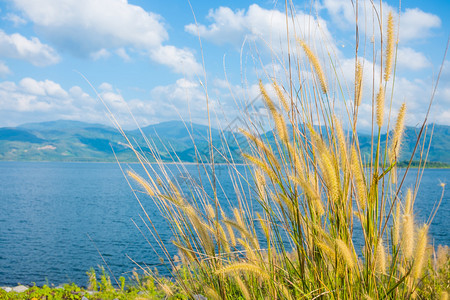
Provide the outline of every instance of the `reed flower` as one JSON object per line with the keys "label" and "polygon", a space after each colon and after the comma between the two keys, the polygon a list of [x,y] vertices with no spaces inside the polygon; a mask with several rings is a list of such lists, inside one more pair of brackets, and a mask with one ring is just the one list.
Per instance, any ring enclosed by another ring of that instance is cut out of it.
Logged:
{"label": "reed flower", "polygon": [[[259,81],[260,94],[268,113],[268,123],[245,114],[245,128],[240,132],[247,142],[228,144],[229,138],[213,140],[212,133],[206,144],[194,146],[198,165],[200,183],[190,184],[186,190],[156,154],[157,164],[143,165],[149,178],[144,178],[131,171],[127,173],[150,196],[169,224],[174,236],[173,241],[181,256],[182,265],[174,274],[178,286],[188,295],[202,294],[212,299],[266,299],[317,299],[321,298],[340,299],[389,299],[410,297],[415,290],[420,297],[427,280],[421,280],[427,263],[428,247],[428,225],[416,228],[414,217],[415,185],[406,192],[404,203],[399,199],[400,187],[392,181],[400,152],[406,113],[406,103],[401,104],[392,136],[381,130],[392,125],[391,112],[394,100],[386,101],[386,95],[395,95],[389,80],[394,72],[395,33],[393,16],[390,12],[387,21],[387,33],[383,32],[378,48],[374,43],[374,51],[381,51],[386,44],[384,65],[374,61],[373,83],[366,82],[364,89],[374,96],[372,108],[372,134],[370,138],[358,136],[358,111],[365,111],[370,102],[359,109],[363,100],[363,61],[356,47],[354,83],[343,82],[339,61],[335,61],[335,53],[329,50],[330,65],[323,66],[315,52],[302,40],[298,40],[298,48],[303,54],[296,56],[288,50],[289,60],[279,59],[288,77],[280,80],[270,74]],[[230,184],[222,184],[216,171],[217,157],[229,164]],[[439,248],[435,272],[426,271],[431,277],[448,264],[448,248]],[[170,253],[156,230],[152,233],[166,254]],[[271,99],[263,80],[269,81],[275,93]],[[305,62],[303,56],[312,75],[303,78]],[[245,166],[237,168],[236,159],[243,159]],[[239,148],[241,156],[228,155]],[[175,168],[182,171],[186,166],[179,164]],[[264,134],[270,125],[273,134]],[[202,149],[209,151],[209,155],[203,155]],[[149,145],[152,153],[159,153]],[[419,136],[416,147],[422,141]],[[139,156],[143,161],[147,154]],[[152,214],[144,214],[150,219]]]}
{"label": "reed flower", "polygon": [[340,239],[336,239],[336,244],[338,252],[339,253],[341,258],[342,258],[349,269],[353,269],[356,265],[355,258],[349,246],[344,241]]}
{"label": "reed flower", "polygon": [[385,97],[385,93],[384,89],[382,85],[380,85],[376,100],[376,115],[377,125],[381,128],[383,124],[384,118],[384,113]]}
{"label": "reed flower", "polygon": [[135,172],[133,171],[128,171],[127,174],[143,187],[148,194],[148,195],[153,196],[155,195],[154,189],[150,186],[150,184]]}
{"label": "reed flower", "polygon": [[355,71],[355,106],[360,106],[362,101],[363,83],[363,68],[362,64],[358,61],[356,62]]}
{"label": "reed flower", "polygon": [[412,214],[406,214],[403,216],[402,231],[402,246],[403,256],[407,259],[411,258],[413,254],[414,248],[414,219]]}
{"label": "reed flower", "polygon": [[289,112],[290,110],[289,104],[281,88],[275,80],[273,82],[273,86],[278,97],[281,103],[283,108],[284,108],[285,112]]}
{"label": "reed flower", "polygon": [[234,263],[216,271],[215,273],[218,274],[237,274],[240,272],[248,272],[252,273],[257,276],[265,279],[269,279],[271,277],[265,271],[258,266],[250,263]]}
{"label": "reed flower", "polygon": [[392,71],[393,62],[394,58],[395,43],[394,38],[394,23],[393,16],[392,12],[389,12],[388,16],[387,31],[387,38],[386,55],[385,68],[384,77],[385,81],[388,81]]}
{"label": "reed flower", "polygon": [[406,109],[406,105],[407,104],[403,103],[399,111],[394,132],[393,137],[389,151],[389,156],[391,163],[399,157],[399,153],[401,145],[401,141],[403,133],[404,127],[405,115]]}
{"label": "reed flower", "polygon": [[322,66],[321,66],[318,58],[317,57],[309,47],[303,40],[298,39],[299,44],[300,44],[309,60],[312,65],[317,76],[319,80],[322,91],[325,94],[327,94],[327,84],[324,72]]}
{"label": "reed flower", "polygon": [[376,266],[376,270],[381,273],[384,273],[386,269],[386,254],[382,238],[380,238],[377,245],[375,258]]}
{"label": "reed flower", "polygon": [[420,278],[421,276],[425,261],[426,261],[426,253],[427,241],[428,225],[426,224],[419,230],[418,234],[418,238],[414,255],[414,263],[412,272],[412,276],[415,278]]}
{"label": "reed flower", "polygon": [[358,155],[355,148],[353,146],[352,148],[351,159],[351,163],[352,173],[354,177],[355,181],[359,204],[361,209],[364,210],[366,206],[367,202],[367,196],[366,185],[363,172],[361,169],[361,163]]}

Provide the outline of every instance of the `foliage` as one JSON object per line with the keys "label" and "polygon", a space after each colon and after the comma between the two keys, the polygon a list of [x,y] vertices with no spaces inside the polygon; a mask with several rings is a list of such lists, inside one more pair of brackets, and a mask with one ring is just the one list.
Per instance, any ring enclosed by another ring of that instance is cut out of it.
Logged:
{"label": "foliage", "polygon": [[[98,279],[96,273],[93,268],[87,272],[89,281],[87,289],[73,284],[66,284],[60,287],[51,287],[47,285],[40,287],[34,286],[22,293],[8,292],[0,288],[0,299],[11,300],[21,299],[42,300],[58,300],[62,299],[69,300],[79,300],[84,297],[90,300],[94,300],[121,299],[125,300],[130,299],[187,299],[172,282],[163,278],[158,280],[165,286],[154,284],[154,278],[149,276],[139,275],[135,272],[132,278],[126,279],[123,277],[119,277],[119,286],[115,287],[111,282],[110,276],[103,267],[100,267],[101,274]],[[168,290],[172,291],[168,294]]]}

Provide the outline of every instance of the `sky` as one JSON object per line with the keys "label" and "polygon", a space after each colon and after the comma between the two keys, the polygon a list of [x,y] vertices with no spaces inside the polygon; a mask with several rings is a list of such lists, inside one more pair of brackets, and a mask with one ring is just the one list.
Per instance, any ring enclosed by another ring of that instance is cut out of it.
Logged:
{"label": "sky", "polygon": [[[207,123],[206,90],[214,124],[224,128],[238,118],[244,107],[258,96],[258,79],[262,78],[267,85],[267,73],[274,77],[285,76],[282,70],[286,65],[287,39],[284,1],[224,1],[176,0],[172,1],[150,0],[0,0],[0,126],[16,126],[24,123],[48,121],[63,119],[111,125],[105,104],[124,128],[133,128],[181,118],[203,124]],[[392,1],[383,2],[381,15],[385,19],[389,11],[393,11],[399,37],[393,111],[405,100],[408,108],[407,125],[417,126],[424,117],[442,61],[450,30],[450,0],[408,0],[400,2]],[[321,60],[329,66],[326,53],[333,53],[332,58],[339,62],[340,83],[351,82],[354,75],[355,23],[355,10],[350,0],[293,1],[293,17],[295,25],[291,27],[290,47],[295,44],[295,37],[303,39],[316,49]],[[379,32],[373,29],[373,17],[368,0],[359,0],[360,48],[366,74],[372,74],[371,41],[379,41]],[[429,121],[450,126],[450,56],[445,60]],[[370,127],[371,95],[366,94],[360,109],[360,129]],[[369,86],[373,79],[368,75],[364,80]],[[334,83],[332,72],[328,72],[329,82]],[[376,8],[380,7],[379,2],[374,1]],[[350,86],[347,95],[352,95]]]}

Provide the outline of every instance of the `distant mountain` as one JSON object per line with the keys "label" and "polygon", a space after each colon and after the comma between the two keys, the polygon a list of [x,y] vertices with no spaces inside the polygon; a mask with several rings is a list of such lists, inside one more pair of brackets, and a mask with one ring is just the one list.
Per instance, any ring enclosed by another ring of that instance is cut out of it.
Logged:
{"label": "distant mountain", "polygon": [[21,141],[23,142],[38,143],[46,141],[39,138],[35,135],[27,130],[24,130],[16,128],[0,128],[0,140],[9,141]]}
{"label": "distant mountain", "polygon": [[[25,124],[14,128],[8,127],[0,128],[0,160],[25,161],[115,161],[114,153],[120,161],[136,161],[135,155],[127,145],[126,139],[115,129],[109,126],[73,121],[60,120],[48,122]],[[198,160],[209,161],[209,152],[210,148],[208,141],[210,132],[208,127],[203,125],[186,123],[179,121],[171,121],[148,126],[138,130],[133,130],[125,132],[130,141],[145,154],[151,161],[150,149],[156,150],[157,155],[164,161],[180,160],[186,162],[193,162]],[[224,162],[232,158],[237,162],[242,162],[241,151],[248,149],[248,144],[242,135],[226,131],[222,132],[212,127],[211,131],[216,162]],[[428,157],[430,161],[450,164],[450,126],[435,125],[432,141]],[[404,140],[401,155],[401,160],[407,160],[412,153],[419,129],[408,126],[405,130]],[[360,134],[359,139],[364,156],[370,155],[370,135]],[[273,132],[269,131],[263,135],[263,139],[274,144]],[[419,151],[416,151],[415,159],[419,159]],[[380,140],[386,140],[385,134]],[[428,147],[427,141],[424,148]]]}
{"label": "distant mountain", "polygon": [[[446,164],[450,164],[450,126],[434,124],[429,124],[426,134],[425,144],[424,139],[425,132],[422,133],[420,143],[415,151],[414,160],[416,161],[420,160],[420,156],[423,148],[423,158],[426,155],[429,147],[428,158],[426,159],[430,162],[441,162]],[[409,161],[410,157],[414,150],[420,131],[420,127],[410,127],[406,126],[402,140],[402,144],[399,161]],[[365,155],[370,156],[371,139],[370,135],[365,134],[363,135],[359,135],[359,139],[361,150]],[[386,134],[381,135],[381,139],[383,146],[386,139]],[[431,146],[430,143],[430,136],[432,129],[433,131],[431,141]]]}
{"label": "distant mountain", "polygon": [[[0,128],[0,160],[19,161],[23,160],[28,161],[116,161],[115,154],[120,161],[137,161],[134,153],[128,146],[126,139],[115,129],[109,126],[73,121],[60,120],[40,123],[32,123],[21,125],[15,128]],[[137,130],[125,131],[126,135],[136,148],[140,149],[151,161],[150,149],[156,150],[158,156],[165,161],[181,160],[187,162],[193,162],[199,159],[209,161],[209,148],[208,144],[209,130],[207,126],[195,124],[186,124],[180,121],[172,121],[148,126],[141,129],[144,136]],[[229,155],[225,158],[217,155],[216,161],[223,162],[231,157],[240,157],[238,145],[230,139],[228,151],[224,151],[224,146],[220,131],[216,129],[211,129],[214,148]]]}

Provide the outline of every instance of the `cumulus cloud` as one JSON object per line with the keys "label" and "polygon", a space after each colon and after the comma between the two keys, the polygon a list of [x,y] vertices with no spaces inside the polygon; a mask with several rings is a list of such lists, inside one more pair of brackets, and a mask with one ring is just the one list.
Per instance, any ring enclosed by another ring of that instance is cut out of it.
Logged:
{"label": "cumulus cloud", "polygon": [[68,93],[58,84],[50,80],[38,81],[32,78],[27,77],[23,79],[19,82],[19,87],[20,85],[22,91],[30,95],[39,96],[52,97],[61,99],[65,99],[68,97]]}
{"label": "cumulus cloud", "polygon": [[72,0],[66,1],[44,0],[35,1],[21,0],[14,0],[15,5],[36,25],[39,31],[55,44],[64,49],[83,55],[89,54],[103,48],[114,48],[126,45],[134,46],[140,48],[150,48],[159,45],[169,37],[161,21],[161,17],[151,12],[147,12],[139,6],[129,4],[122,0]]}
{"label": "cumulus cloud", "polygon": [[423,53],[418,52],[411,48],[405,47],[399,47],[397,53],[397,65],[399,69],[405,69],[417,71],[431,66],[431,62],[427,59]]}
{"label": "cumulus cloud", "polygon": [[423,11],[417,8],[412,9],[406,9],[401,15],[400,41],[407,41],[415,39],[422,39],[430,36],[433,29],[441,27],[441,21],[439,17],[430,13],[423,12]]}
{"label": "cumulus cloud", "polygon": [[[124,48],[130,48],[146,53],[157,62],[167,66],[178,73],[191,73],[200,68],[192,52],[187,49],[180,49],[170,45],[164,45],[168,40],[169,36],[161,16],[145,10],[140,6],[129,4],[127,0],[40,0],[36,1],[20,0],[13,0],[17,8],[30,20],[34,23],[37,31],[58,48],[81,57],[90,57],[94,59],[107,58],[112,51],[127,61],[129,57]],[[164,55],[171,59],[166,59]]]}
{"label": "cumulus cloud", "polygon": [[[192,92],[190,99],[194,99],[195,110],[200,110],[201,105],[198,101],[200,89],[197,83],[185,79],[181,79],[172,85],[158,87],[152,93],[152,97],[145,99],[132,98],[127,100],[109,83],[105,82],[99,85],[98,95],[103,101],[91,95],[78,86],[73,86],[65,90],[58,82],[50,80],[37,80],[28,76],[17,82],[9,81],[0,81],[0,114],[1,126],[14,126],[29,122],[35,122],[62,119],[76,120],[86,122],[102,123],[112,125],[107,111],[112,112],[121,125],[125,128],[136,128],[136,122],[142,126],[170,119],[179,119],[178,108],[186,117],[187,95]],[[107,105],[108,109],[103,105]]]}
{"label": "cumulus cloud", "polygon": [[162,86],[158,86],[152,89],[150,94],[153,102],[157,105],[167,106],[161,109],[162,115],[175,117],[179,113],[188,112],[190,110],[197,113],[206,111],[205,98],[204,94],[198,82],[191,80],[182,78],[177,80],[175,83]]}
{"label": "cumulus cloud", "polygon": [[11,72],[8,66],[2,61],[0,61],[0,77],[4,77],[9,74],[11,73]]}
{"label": "cumulus cloud", "polygon": [[188,50],[184,49],[180,49],[173,46],[161,46],[151,51],[150,55],[153,60],[169,67],[176,73],[183,73],[187,75],[191,75],[200,73],[202,68],[200,64],[196,60],[192,52]]}
{"label": "cumulus cloud", "polygon": [[10,81],[5,81],[0,83],[0,101],[3,112],[13,111],[16,112],[50,112],[52,113],[62,109],[68,105],[70,105],[70,99],[67,92],[62,89],[60,85],[50,80],[40,81],[30,78],[24,78],[17,84]]}
{"label": "cumulus cloud", "polygon": [[110,57],[111,55],[111,53],[107,50],[103,48],[99,50],[91,53],[90,56],[93,60],[106,59]]}
{"label": "cumulus cloud", "polygon": [[435,121],[440,124],[445,124],[450,125],[450,66],[450,62],[448,59],[444,64],[438,88],[436,95],[436,98],[433,104],[432,111],[432,116]]}
{"label": "cumulus cloud", "polygon": [[[400,13],[400,28],[399,37],[401,42],[405,42],[413,40],[422,39],[430,36],[433,29],[441,27],[441,21],[439,17],[430,13],[426,13],[418,8],[406,9]],[[355,7],[351,1],[343,0],[324,0],[322,7],[326,9],[330,15],[333,22],[342,29],[354,29],[356,16]],[[359,16],[365,16],[359,19],[359,29],[369,37],[374,36],[378,38],[380,34],[378,26],[372,33],[373,24],[378,25],[378,20],[371,12],[372,4],[363,5],[359,4]],[[383,20],[387,20],[387,14],[391,11],[394,15],[398,22],[399,17],[396,9],[385,2],[382,5],[383,15]],[[380,4],[379,1],[375,1],[373,6],[379,8]]]}
{"label": "cumulus cloud", "polygon": [[126,62],[132,61],[131,60],[131,59],[127,52],[124,48],[120,48],[116,50],[115,53],[120,57]]}
{"label": "cumulus cloud", "polygon": [[9,35],[0,29],[0,56],[28,61],[36,66],[45,66],[55,64],[59,62],[60,58],[56,51],[48,45],[42,43],[38,38],[34,37],[28,39],[20,34],[16,33]]}
{"label": "cumulus cloud", "polygon": [[15,27],[18,27],[26,24],[27,22],[26,20],[19,16],[15,14],[11,13],[7,13],[5,17],[1,18],[3,19],[12,22]]}
{"label": "cumulus cloud", "polygon": [[227,43],[231,43],[236,45],[240,45],[244,34],[249,33],[245,12],[244,10],[240,10],[234,11],[227,7],[220,7],[215,10],[210,10],[207,19],[213,23],[210,26],[191,24],[185,26],[186,31],[194,35],[200,34],[200,36],[210,40],[219,45]]}
{"label": "cumulus cloud", "polygon": [[[200,24],[190,24],[185,26],[185,30],[190,33],[195,35],[199,34],[200,36],[217,44],[231,44],[239,48],[245,39],[262,42],[263,45],[270,45],[270,48],[277,53],[287,49],[286,28],[286,18],[284,12],[274,9],[265,9],[256,4],[251,4],[247,10],[239,10],[233,11],[227,7],[221,7],[215,10],[211,10],[208,15],[208,19],[211,20],[211,24],[207,26]],[[332,36],[327,27],[327,23],[319,17],[310,15],[301,11],[297,11],[293,21],[289,19],[291,31],[290,42],[296,45],[295,38],[297,37],[305,40],[309,43],[319,46],[320,45],[327,47],[329,51],[333,51],[338,52],[334,45]]]}
{"label": "cumulus cloud", "polygon": [[109,92],[114,90],[113,86],[111,84],[107,82],[102,82],[104,83],[100,84],[99,89],[102,91],[107,91]]}

